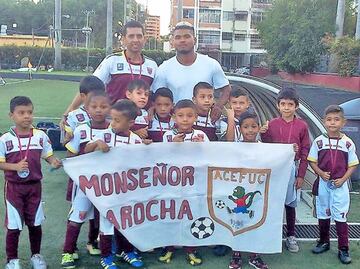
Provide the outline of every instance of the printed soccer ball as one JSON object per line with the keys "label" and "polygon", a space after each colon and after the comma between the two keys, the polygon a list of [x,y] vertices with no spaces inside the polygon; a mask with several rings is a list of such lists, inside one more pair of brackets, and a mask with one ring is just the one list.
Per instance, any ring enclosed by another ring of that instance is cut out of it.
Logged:
{"label": "printed soccer ball", "polygon": [[215,202],[215,206],[220,209],[226,208],[224,207],[226,206],[224,201],[220,200],[218,200]]}
{"label": "printed soccer ball", "polygon": [[201,217],[194,221],[191,226],[191,233],[195,238],[200,239],[204,239],[209,237],[213,234],[215,227],[214,222],[209,218],[205,217]]}

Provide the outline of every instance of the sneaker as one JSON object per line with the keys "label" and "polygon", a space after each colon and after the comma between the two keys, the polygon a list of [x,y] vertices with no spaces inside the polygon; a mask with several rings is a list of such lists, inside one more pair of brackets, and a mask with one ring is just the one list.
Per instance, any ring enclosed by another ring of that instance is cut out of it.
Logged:
{"label": "sneaker", "polygon": [[328,242],[323,243],[323,242],[318,241],[316,246],[312,249],[312,253],[316,254],[320,254],[325,252],[329,250],[330,248],[330,243]]}
{"label": "sneaker", "polygon": [[46,263],[42,255],[38,254],[34,254],[31,258],[31,264],[33,269],[46,269],[47,267]]}
{"label": "sneaker", "polygon": [[144,265],[143,261],[140,258],[137,254],[137,253],[133,251],[131,252],[123,252],[120,254],[120,258],[124,261],[131,265],[132,267],[139,268],[143,267]]}
{"label": "sneaker", "polygon": [[299,251],[299,247],[296,240],[295,236],[289,236],[288,238],[287,236],[285,243],[286,247],[290,252],[297,253]]}
{"label": "sneaker", "polygon": [[198,253],[195,251],[193,252],[187,253],[187,259],[190,265],[195,266],[201,265],[202,264],[202,260]]}
{"label": "sneaker", "polygon": [[350,264],[352,260],[349,254],[349,251],[347,250],[342,250],[340,249],[338,253],[338,257],[341,262],[341,263],[346,264]]}
{"label": "sneaker", "polygon": [[113,261],[113,256],[111,255],[106,257],[101,257],[100,262],[101,265],[103,269],[118,269],[118,267]]}
{"label": "sneaker", "polygon": [[268,269],[268,265],[261,259],[260,255],[256,255],[256,256],[249,258],[249,265],[257,269]]}
{"label": "sneaker", "polygon": [[12,259],[6,264],[5,269],[21,269],[20,260],[18,259]]}
{"label": "sneaker", "polygon": [[225,256],[227,253],[229,249],[227,246],[221,245],[216,245],[213,250],[213,254],[216,256]]}
{"label": "sneaker", "polygon": [[98,247],[98,242],[96,241],[92,243],[87,243],[86,248],[89,254],[89,255],[94,256],[99,256],[101,253],[100,249]]}
{"label": "sneaker", "polygon": [[159,258],[158,257],[158,261],[165,263],[170,263],[172,259],[173,253],[173,252],[168,250],[165,248],[164,248]]}
{"label": "sneaker", "polygon": [[230,269],[241,269],[242,267],[242,259],[240,255],[233,255],[228,267]]}
{"label": "sneaker", "polygon": [[75,264],[74,258],[74,254],[68,253],[63,253],[62,256],[61,264],[62,268],[67,269],[71,269],[76,267]]}

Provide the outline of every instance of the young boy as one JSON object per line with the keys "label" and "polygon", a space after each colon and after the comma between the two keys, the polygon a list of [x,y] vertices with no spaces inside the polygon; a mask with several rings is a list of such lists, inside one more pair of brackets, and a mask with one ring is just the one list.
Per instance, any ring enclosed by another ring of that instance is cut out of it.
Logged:
{"label": "young boy", "polygon": [[[231,121],[227,118],[222,118],[220,126],[221,126],[221,133],[222,137],[225,137],[226,141],[231,141],[238,142],[242,140],[242,138],[239,126],[239,119],[242,113],[250,109],[250,100],[248,95],[245,90],[240,87],[236,87],[231,90],[230,95],[229,101],[230,107],[234,112],[234,116],[235,116],[233,121]],[[252,110],[249,112],[253,112]]]}
{"label": "young boy", "polygon": [[[194,124],[197,119],[197,110],[195,104],[190,100],[181,100],[175,105],[174,112],[174,117],[176,129],[165,132],[163,139],[163,142],[167,143],[170,142],[209,142],[209,138],[207,136],[203,131],[194,129]],[[194,266],[202,264],[202,259],[196,251],[196,247],[184,247],[187,253],[187,258],[189,263]],[[174,246],[170,246],[163,249],[163,252],[159,258],[160,262],[168,263],[171,261],[174,251]]]}
{"label": "young boy", "polygon": [[310,165],[319,177],[314,184],[314,195],[316,195],[315,203],[316,207],[316,214],[319,222],[320,238],[317,244],[312,251],[315,254],[324,253],[330,249],[330,241],[329,236],[330,224],[331,218],[335,221],[338,238],[338,257],[343,264],[347,264],[351,263],[349,252],[347,216],[349,209],[350,201],[348,183],[350,177],[359,163],[354,143],[351,139],[341,132],[341,128],[343,128],[346,122],[343,109],[337,105],[331,105],[325,109],[324,123],[327,130],[327,134],[322,134],[313,141],[308,158]]}
{"label": "young boy", "polygon": [[28,226],[31,252],[31,260],[32,268],[39,269],[46,269],[46,264],[44,258],[40,255],[42,232],[41,225],[45,217],[42,206],[41,183],[42,176],[41,167],[41,158],[45,159],[53,167],[58,169],[61,165],[61,161],[54,157],[52,148],[48,137],[43,131],[33,128],[33,112],[34,108],[30,98],[23,96],[16,96],[10,102],[10,118],[15,122],[15,127],[13,127],[0,138],[0,169],[4,170],[5,180],[5,189],[6,219],[5,225],[7,229],[6,238],[6,247],[7,263],[4,269],[20,269],[21,267],[18,257],[18,246],[20,233],[23,228],[24,223]]}
{"label": "young boy", "polygon": [[297,192],[302,186],[308,163],[307,158],[310,146],[308,127],[304,121],[296,117],[295,113],[299,106],[299,98],[295,90],[291,88],[283,88],[279,93],[277,99],[277,106],[281,116],[272,120],[261,128],[260,133],[263,142],[293,144],[297,144],[297,147],[293,170],[289,183],[285,203],[287,230],[287,237],[285,243],[288,250],[295,253],[300,250],[295,237],[295,227],[296,213],[295,209],[297,205]]}
{"label": "young boy", "polygon": [[[238,119],[241,134],[243,138],[242,142],[247,142],[254,143],[258,142],[257,140],[260,128],[259,125],[259,121],[257,115],[248,111],[244,111]],[[250,253],[249,264],[253,267],[259,269],[268,269],[268,265],[262,260],[259,254],[254,253]],[[230,269],[242,269],[242,260],[240,251],[233,251],[232,258],[228,267]],[[228,113],[228,121],[234,121],[234,117],[235,117],[234,113]],[[231,138],[230,142],[234,141]]]}
{"label": "young boy", "polygon": [[[89,220],[91,228],[89,231],[87,248],[90,255],[100,255],[100,251],[98,248],[97,239],[99,231],[98,228],[98,213],[86,196],[77,186],[74,186],[75,190],[73,190],[72,206],[69,215],[69,221],[68,221],[61,263],[62,267],[68,269],[75,268],[74,255],[76,248],[76,244],[82,224],[88,220]],[[109,128],[110,123],[106,119],[109,114],[110,108],[110,100],[104,91],[97,91],[89,93],[88,111],[91,118],[90,122],[80,125],[76,127],[72,138],[65,146],[67,149],[70,156],[74,156],[84,154],[84,150],[87,143],[93,139],[97,135]]]}
{"label": "young boy", "polygon": [[216,123],[211,122],[210,116],[212,107],[215,103],[214,98],[214,88],[209,83],[205,82],[199,82],[194,86],[193,93],[193,101],[196,106],[198,115],[197,119],[194,125],[194,129],[198,130],[202,130],[208,137],[210,141],[217,141],[218,139],[216,131],[218,125],[220,129],[220,121],[214,122]]}
{"label": "young boy", "polygon": [[131,132],[132,131],[143,139],[148,139],[148,127],[149,121],[148,116],[148,112],[144,109],[148,103],[150,92],[150,86],[144,81],[140,79],[137,79],[130,82],[127,87],[126,94],[126,98],[134,102],[140,111],[140,113],[135,120],[135,122],[131,128]]}
{"label": "young boy", "polygon": [[159,88],[153,95],[153,100],[155,112],[153,119],[149,122],[148,137],[150,139],[154,142],[163,142],[163,136],[165,132],[171,130],[174,126],[174,122],[172,119],[171,115],[173,108],[173,95],[170,89],[166,88]]}
{"label": "young boy", "polygon": [[[138,109],[134,102],[127,100],[120,100],[113,105],[110,112],[111,118],[111,127],[95,137],[91,142],[86,145],[85,149],[85,153],[91,152],[98,150],[105,152],[109,152],[110,148],[118,146],[122,144],[142,144],[142,139],[130,130],[134,124],[138,113]],[[101,216],[100,217],[100,238],[101,260],[101,264],[104,269],[116,269],[118,268],[114,262],[114,259],[112,255],[112,238],[115,233],[118,254],[120,253],[119,257],[134,267],[143,267],[143,263],[141,259],[135,251],[133,251],[133,247],[107,219]]]}

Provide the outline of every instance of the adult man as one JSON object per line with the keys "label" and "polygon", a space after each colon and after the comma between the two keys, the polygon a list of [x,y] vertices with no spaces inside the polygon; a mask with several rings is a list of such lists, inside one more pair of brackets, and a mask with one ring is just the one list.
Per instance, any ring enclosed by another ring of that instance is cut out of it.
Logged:
{"label": "adult man", "polygon": [[[157,68],[157,64],[152,60],[142,54],[142,50],[146,41],[144,34],[145,34],[143,25],[136,21],[130,21],[124,25],[122,38],[123,44],[126,49],[123,52],[111,54],[105,58],[95,71],[93,75],[99,77],[106,85],[106,91],[111,99],[112,103],[114,103],[118,100],[125,98],[126,87],[129,83],[131,81],[135,79],[142,79],[150,85],[153,81]],[[79,107],[81,103],[79,93],[65,112],[64,117],[71,111]]]}
{"label": "adult man", "polygon": [[227,103],[229,97],[230,89],[229,82],[224,73],[219,63],[215,60],[205,55],[195,52],[194,47],[196,43],[194,28],[190,23],[184,22],[180,22],[174,28],[171,41],[176,51],[176,56],[164,62],[157,71],[152,87],[153,92],[162,87],[167,87],[174,93],[174,103],[182,99],[192,99],[193,91],[194,86],[199,82],[206,82],[212,85],[221,94],[216,104],[212,110],[211,120],[219,118],[222,107]]}

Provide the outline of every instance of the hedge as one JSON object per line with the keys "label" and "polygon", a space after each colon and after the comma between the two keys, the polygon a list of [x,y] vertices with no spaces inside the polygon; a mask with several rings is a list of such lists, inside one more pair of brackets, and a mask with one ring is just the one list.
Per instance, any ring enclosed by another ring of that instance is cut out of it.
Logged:
{"label": "hedge", "polygon": [[[31,62],[34,67],[38,65],[42,52],[44,54],[40,64],[49,67],[53,65],[54,57],[54,49],[52,48],[33,47],[17,46],[0,46],[0,69],[20,68],[21,59],[28,56]],[[66,70],[80,70],[86,68],[87,50],[83,48],[62,48],[62,63]],[[95,69],[100,63],[105,56],[105,49],[90,49],[89,54],[89,65]],[[150,51],[144,51],[144,54],[156,61],[159,66],[164,61],[175,55],[172,53],[168,53],[161,51],[148,50]]]}

